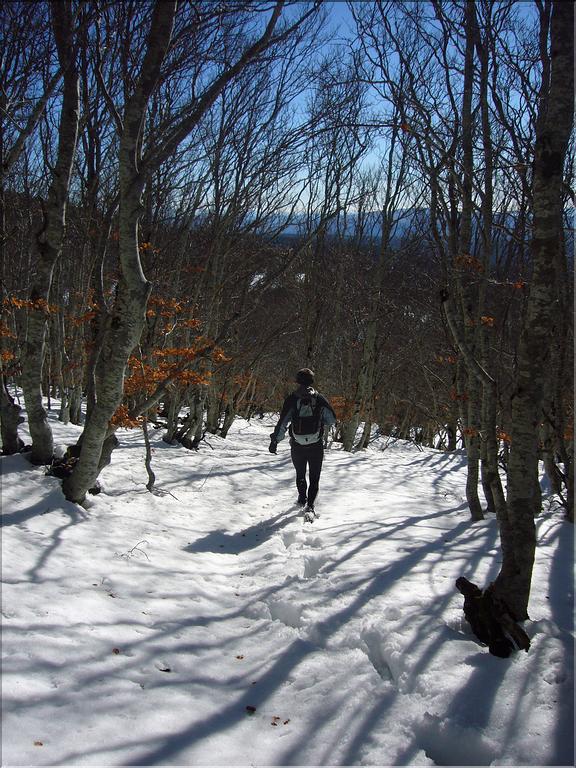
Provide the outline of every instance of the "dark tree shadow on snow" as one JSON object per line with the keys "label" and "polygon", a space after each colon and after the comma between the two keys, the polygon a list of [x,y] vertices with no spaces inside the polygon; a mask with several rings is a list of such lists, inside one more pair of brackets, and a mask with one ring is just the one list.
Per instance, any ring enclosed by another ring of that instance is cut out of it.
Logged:
{"label": "dark tree shadow on snow", "polygon": [[284,528],[297,517],[297,508],[295,507],[282,512],[266,521],[257,524],[236,533],[231,534],[221,529],[216,530],[184,547],[184,551],[191,553],[209,552],[231,554],[239,554],[258,547]]}

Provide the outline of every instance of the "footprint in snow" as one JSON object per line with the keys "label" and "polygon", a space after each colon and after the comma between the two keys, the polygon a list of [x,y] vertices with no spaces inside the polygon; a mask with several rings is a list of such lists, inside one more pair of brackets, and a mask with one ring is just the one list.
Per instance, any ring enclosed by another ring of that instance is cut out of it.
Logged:
{"label": "footprint in snow", "polygon": [[366,654],[370,662],[382,680],[388,682],[394,682],[394,677],[386,656],[384,648],[383,638],[377,630],[373,630],[364,631],[361,636],[361,648]]}
{"label": "footprint in snow", "polygon": [[287,548],[298,541],[299,535],[296,531],[287,531],[282,533],[282,540],[285,547]]}
{"label": "footprint in snow", "polygon": [[321,555],[316,556],[306,556],[304,559],[304,579],[315,577],[328,560],[327,556]]}

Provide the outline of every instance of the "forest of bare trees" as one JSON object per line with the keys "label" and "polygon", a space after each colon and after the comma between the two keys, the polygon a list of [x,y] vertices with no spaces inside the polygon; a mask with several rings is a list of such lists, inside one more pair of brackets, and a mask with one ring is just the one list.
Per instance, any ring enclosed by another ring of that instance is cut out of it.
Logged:
{"label": "forest of bare trees", "polygon": [[310,365],[338,413],[336,439],[347,451],[364,449],[377,432],[448,451],[465,449],[468,466],[467,499],[472,519],[498,515],[504,563],[494,587],[516,620],[526,618],[535,543],[534,517],[541,511],[540,460],[555,498],[573,521],[573,264],[570,169],[573,157],[573,3],[501,0],[350,3],[336,14],[331,3],[54,0],[3,4],[0,108],[2,297],[2,445],[5,455],[25,449],[18,428],[26,409],[32,445],[27,447],[32,463],[50,465],[55,451],[46,410],[57,399],[60,419],[84,426],[79,444],[69,447],[63,489],[67,499],[81,503],[112,456],[118,427],[163,427],[165,438],[195,449],[207,431],[225,436],[236,414],[249,417],[278,409],[297,368]]}

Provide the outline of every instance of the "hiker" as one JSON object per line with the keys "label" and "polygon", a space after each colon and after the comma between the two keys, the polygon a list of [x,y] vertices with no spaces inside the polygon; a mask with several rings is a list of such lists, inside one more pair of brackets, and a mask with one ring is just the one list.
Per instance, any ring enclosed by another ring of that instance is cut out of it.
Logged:
{"label": "hiker", "polygon": [[[314,372],[307,368],[302,368],[296,373],[295,382],[300,386],[285,399],[278,423],[270,437],[269,452],[276,454],[277,445],[284,437],[289,424],[291,455],[292,462],[296,471],[296,484],[298,492],[297,503],[314,514],[314,505],[317,494],[324,453],[323,436],[324,427],[335,424],[336,416],[329,402],[314,389]],[[308,466],[308,484],[306,478],[306,470]]]}

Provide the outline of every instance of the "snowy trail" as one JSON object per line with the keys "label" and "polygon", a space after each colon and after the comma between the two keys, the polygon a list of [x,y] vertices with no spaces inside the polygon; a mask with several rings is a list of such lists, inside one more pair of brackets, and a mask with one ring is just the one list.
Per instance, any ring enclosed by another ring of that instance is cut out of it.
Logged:
{"label": "snowy trail", "polygon": [[[494,519],[470,524],[463,501],[464,476],[461,459],[400,444],[354,456],[335,450],[327,452],[318,502],[319,519],[308,525],[297,512],[288,445],[282,442],[277,457],[266,453],[269,423],[237,421],[227,441],[213,436],[197,455],[165,445],[154,434],[154,467],[163,496],[146,492],[140,435],[128,432],[103,477],[103,493],[91,499],[87,511],[63,501],[57,483],[19,457],[3,458],[4,691],[3,752],[5,765],[407,765],[570,764],[573,671],[569,589],[556,587],[554,601],[547,600],[549,578],[569,580],[570,560],[563,524],[551,514],[539,521],[544,548],[538,558],[529,632],[533,648],[506,661],[491,656],[476,643],[462,619],[462,604],[453,582],[461,574],[483,585],[497,574],[498,539]],[[55,424],[65,441],[75,429]]]}

